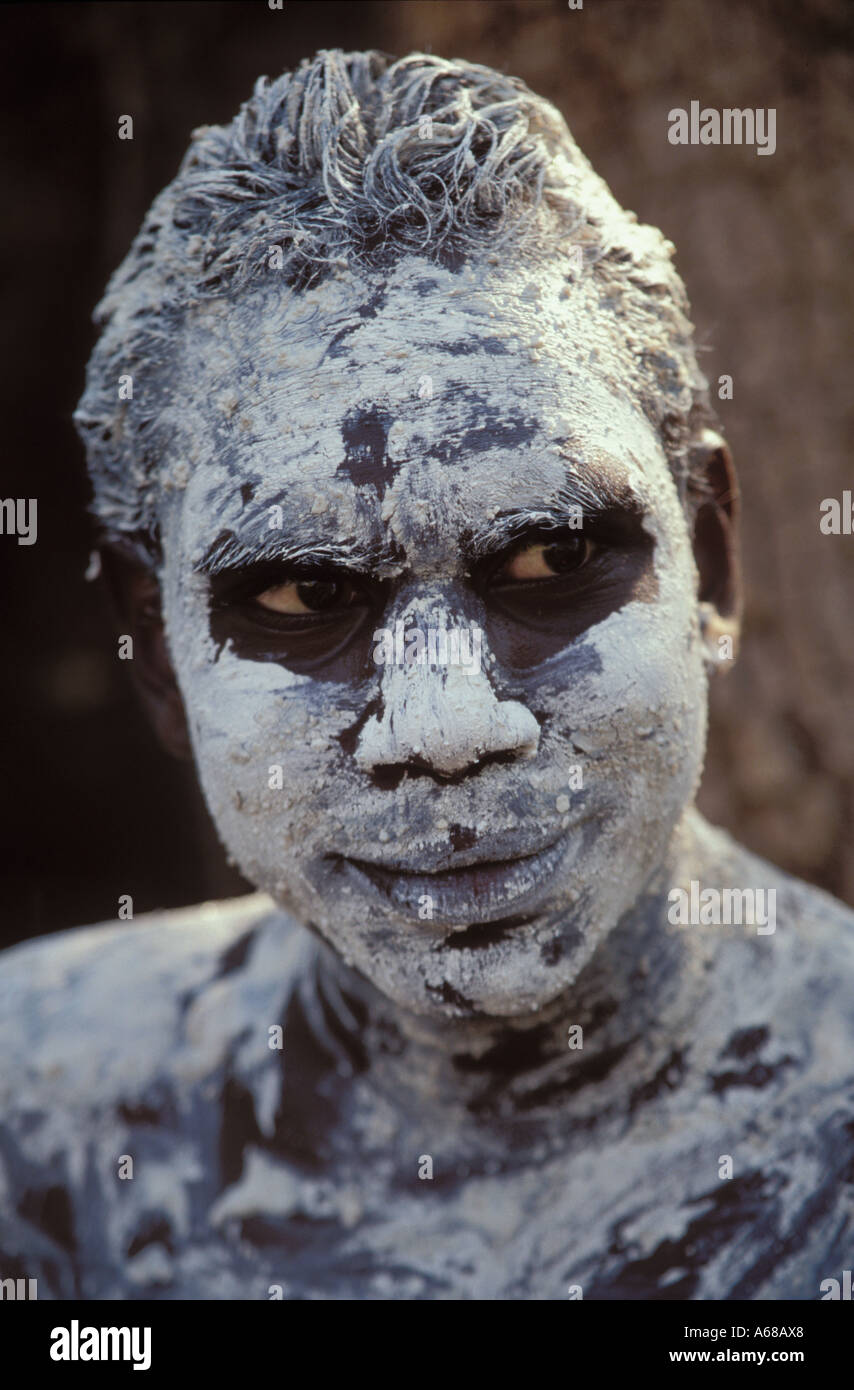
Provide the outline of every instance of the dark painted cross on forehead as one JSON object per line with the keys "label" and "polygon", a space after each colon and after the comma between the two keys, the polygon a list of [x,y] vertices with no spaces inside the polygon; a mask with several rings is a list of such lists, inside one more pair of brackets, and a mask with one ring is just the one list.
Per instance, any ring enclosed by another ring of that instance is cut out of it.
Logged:
{"label": "dark painted cross on forehead", "polygon": [[[390,411],[377,405],[351,410],[342,422],[342,435],[345,456],[337,471],[346,476],[358,487],[368,483],[374,486],[381,502],[387,488],[397,475],[403,461],[392,462],[388,456],[388,437],[394,418]],[[525,447],[536,437],[539,428],[537,420],[511,410],[505,418],[483,424],[473,424],[460,435],[431,444],[424,441],[418,455],[425,460],[451,463],[496,447],[508,449]],[[478,412],[487,417],[495,406],[485,396],[470,390],[453,392],[456,399],[464,396],[474,415]]]}

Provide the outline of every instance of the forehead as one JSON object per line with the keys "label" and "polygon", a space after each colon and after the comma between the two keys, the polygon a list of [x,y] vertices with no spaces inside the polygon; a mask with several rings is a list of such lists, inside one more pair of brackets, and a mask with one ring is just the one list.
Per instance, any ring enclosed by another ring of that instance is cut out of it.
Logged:
{"label": "forehead", "polygon": [[457,273],[410,256],[384,278],[363,279],[345,271],[300,295],[271,283],[242,296],[201,306],[185,324],[173,377],[172,448],[185,501],[182,533],[197,562],[215,527],[258,528],[271,505],[282,507],[281,528],[306,540],[349,535],[378,543],[393,536],[401,547],[436,547],[440,539],[506,511],[586,500],[611,491],[636,499],[649,512],[676,497],[663,451],[642,411],[619,386],[621,348],[612,315],[598,311],[590,284],[577,284],[558,261],[507,268],[487,262],[471,263]]}

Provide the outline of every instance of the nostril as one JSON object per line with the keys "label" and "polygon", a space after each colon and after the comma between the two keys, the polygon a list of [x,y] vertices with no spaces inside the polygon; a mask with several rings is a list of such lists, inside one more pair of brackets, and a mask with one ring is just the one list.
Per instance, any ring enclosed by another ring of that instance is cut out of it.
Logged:
{"label": "nostril", "polygon": [[408,769],[406,764],[398,763],[399,764],[378,765],[370,773],[371,779],[378,788],[385,790],[395,790],[400,784]]}

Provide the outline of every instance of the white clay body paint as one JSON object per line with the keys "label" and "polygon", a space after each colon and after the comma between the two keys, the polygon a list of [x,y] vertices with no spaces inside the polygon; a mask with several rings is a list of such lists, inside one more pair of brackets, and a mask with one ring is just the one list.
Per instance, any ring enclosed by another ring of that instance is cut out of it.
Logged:
{"label": "white clay body paint", "polygon": [[[159,195],[95,314],[101,329],[75,419],[86,447],[105,559],[157,569],[167,637],[204,791],[224,845],[261,894],[54,935],[7,951],[0,963],[0,1249],[57,1299],[548,1299],[761,1300],[814,1298],[849,1259],[853,915],[709,827],[692,806],[703,758],[712,627],[733,617],[725,463],[669,242],[618,205],[576,146],[558,112],[517,80],[472,63],[328,50],[256,90],[230,125],[199,128],[174,182]],[[775,893],[776,933],[671,924],[670,893],[697,883]],[[476,631],[482,639],[474,668],[372,660],[375,631]],[[133,365],[134,396],[117,400],[115,381]],[[166,680],[167,736],[180,721]],[[330,590],[345,614],[322,616]]]}
{"label": "white clay body paint", "polygon": [[[172,490],[165,533],[164,612],[204,790],[222,839],[248,878],[325,936],[340,954],[392,998],[416,1012],[453,1011],[458,995],[476,1012],[506,1017],[539,1008],[571,985],[601,937],[637,899],[696,787],[702,762],[705,679],[695,613],[695,574],[685,519],[665,456],[647,419],[618,395],[619,364],[612,331],[554,257],[506,276],[482,261],[457,274],[408,256],[382,281],[361,281],[346,272],[303,294],[253,292],[240,306],[204,305],[189,318],[179,361],[172,428],[175,460],[191,459],[188,485]],[[282,506],[284,540],[313,549],[330,542],[396,546],[398,559],[383,569],[399,586],[382,623],[448,627],[476,622],[485,632],[480,672],[376,666],[356,685],[317,678],[217,649],[210,636],[206,577],[192,572],[224,530],[250,548]],[[570,480],[582,497],[595,492],[597,468],[633,491],[646,511],[645,528],[654,539],[655,594],[632,600],[539,664],[517,671],[495,659],[483,602],[467,593],[461,540],[507,510],[554,507]],[[532,856],[501,888],[466,906],[440,890],[426,920],[413,906],[429,888],[416,875],[472,863],[452,850],[448,826],[461,828],[478,859]],[[341,469],[347,423],[357,414],[382,420],[385,436],[382,486]],[[451,776],[495,751],[508,757],[454,783],[407,775],[394,787],[375,785],[373,773],[421,757]],[[337,855],[414,874],[412,902],[386,896]],[[515,914],[528,919],[472,950],[453,941],[467,924]],[[223,389],[208,399],[193,385],[201,370],[215,373]],[[584,791],[567,792],[572,768],[581,765]],[[269,768],[283,767],[283,787],[269,787]],[[340,740],[362,721],[351,752]],[[426,398],[417,387],[426,373],[433,387]]]}

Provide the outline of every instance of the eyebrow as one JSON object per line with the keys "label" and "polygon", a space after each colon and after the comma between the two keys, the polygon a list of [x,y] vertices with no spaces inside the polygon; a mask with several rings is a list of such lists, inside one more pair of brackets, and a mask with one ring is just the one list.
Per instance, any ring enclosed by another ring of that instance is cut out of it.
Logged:
{"label": "eyebrow", "polygon": [[583,524],[616,517],[629,518],[639,524],[647,512],[638,495],[626,482],[602,470],[582,477],[570,473],[550,504],[542,508],[512,508],[499,513],[487,523],[473,529],[469,534],[467,548],[470,559],[477,559],[507,548],[526,531],[536,529],[565,529],[575,522],[580,508]]}
{"label": "eyebrow", "polygon": [[258,565],[278,564],[284,567],[317,568],[339,567],[367,573],[375,572],[381,567],[399,564],[401,557],[397,547],[380,543],[364,543],[353,539],[339,542],[314,541],[302,542],[289,537],[276,527],[257,539],[244,538],[230,530],[221,532],[194,566],[194,572],[214,577],[227,571],[245,569]]}

